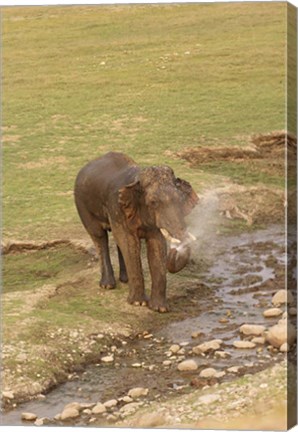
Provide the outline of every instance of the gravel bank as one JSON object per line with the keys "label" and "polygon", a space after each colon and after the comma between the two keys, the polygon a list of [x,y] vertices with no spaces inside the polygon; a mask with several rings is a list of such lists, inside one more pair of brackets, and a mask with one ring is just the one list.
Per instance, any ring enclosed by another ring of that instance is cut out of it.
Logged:
{"label": "gravel bank", "polygon": [[155,401],[148,406],[142,408],[132,415],[117,423],[117,426],[130,427],[156,427],[163,426],[179,428],[217,428],[242,427],[253,429],[267,428],[280,429],[286,429],[287,369],[287,362],[283,361],[268,369],[253,375],[248,374],[234,381],[201,389],[186,395],[162,402]]}

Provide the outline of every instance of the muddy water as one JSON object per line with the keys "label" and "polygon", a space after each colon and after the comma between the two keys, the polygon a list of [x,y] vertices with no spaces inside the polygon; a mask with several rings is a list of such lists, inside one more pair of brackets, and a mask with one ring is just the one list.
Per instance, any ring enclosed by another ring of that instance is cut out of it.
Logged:
{"label": "muddy water", "polygon": [[[162,399],[191,390],[192,386],[200,387],[211,383],[198,377],[200,370],[209,366],[226,373],[218,382],[235,378],[235,374],[228,371],[231,366],[239,366],[238,375],[253,373],[282,358],[282,354],[269,352],[266,347],[257,346],[253,349],[245,350],[238,350],[233,347],[233,340],[240,339],[239,328],[243,323],[273,325],[277,319],[263,319],[263,311],[271,306],[270,302],[273,293],[284,287],[284,272],[285,260],[284,247],[285,237],[282,226],[274,226],[268,229],[252,233],[222,238],[216,242],[216,258],[204,274],[193,265],[203,283],[212,289],[213,297],[203,298],[198,291],[189,301],[200,304],[200,315],[170,323],[148,335],[141,335],[133,340],[116,340],[113,348],[115,359],[113,365],[105,364],[90,365],[81,375],[74,375],[73,379],[55,389],[42,400],[35,400],[21,405],[14,410],[4,414],[2,420],[5,425],[21,425],[21,412],[34,412],[40,417],[54,418],[56,414],[60,413],[65,405],[70,402],[93,403],[121,397],[126,395],[129,389],[136,387],[146,387],[150,389],[148,399]],[[227,358],[219,358],[213,353],[202,356],[195,356],[191,351],[193,346],[214,339],[223,339],[222,350],[229,354]],[[179,372],[176,365],[182,358],[196,358],[200,368],[194,372]],[[170,353],[169,348],[174,343],[179,343],[183,351],[174,355]],[[75,423],[79,425],[88,424],[88,418],[83,416]],[[192,337],[193,332],[201,332],[197,338]],[[171,359],[171,365],[165,365],[163,361]]]}

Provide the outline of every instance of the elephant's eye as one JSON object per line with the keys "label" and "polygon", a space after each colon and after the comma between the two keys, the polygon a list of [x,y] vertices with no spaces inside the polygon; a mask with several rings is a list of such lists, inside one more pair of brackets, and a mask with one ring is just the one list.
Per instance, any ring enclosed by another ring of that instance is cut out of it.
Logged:
{"label": "elephant's eye", "polygon": [[182,180],[180,178],[176,178],[175,183],[176,187],[180,187],[182,183]]}
{"label": "elephant's eye", "polygon": [[151,201],[150,199],[150,207],[155,208],[159,207],[158,206],[158,204],[157,200],[152,199]]}

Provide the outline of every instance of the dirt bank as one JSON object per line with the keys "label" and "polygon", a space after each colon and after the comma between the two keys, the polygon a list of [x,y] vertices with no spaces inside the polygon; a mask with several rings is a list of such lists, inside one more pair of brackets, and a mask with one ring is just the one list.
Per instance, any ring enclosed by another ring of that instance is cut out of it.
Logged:
{"label": "dirt bank", "polygon": [[21,241],[10,239],[6,241],[2,241],[1,246],[1,252],[3,255],[17,253],[23,253],[31,251],[35,251],[46,250],[54,248],[58,246],[69,246],[73,248],[90,254],[95,255],[95,249],[90,245],[90,241],[75,241],[67,239],[59,239],[48,241]]}
{"label": "dirt bank", "polygon": [[249,226],[256,224],[278,223],[283,221],[285,217],[285,196],[284,191],[264,186],[252,186],[230,185],[225,187],[215,189],[215,193],[217,194],[219,200],[218,209],[221,214],[228,219],[239,219],[244,221]]}
{"label": "dirt bank", "polygon": [[189,162],[191,167],[197,167],[210,162],[215,162],[232,161],[236,163],[242,163],[248,160],[264,160],[268,165],[265,170],[279,170],[284,171],[286,143],[289,157],[289,161],[297,155],[297,137],[284,131],[271,132],[273,133],[255,135],[246,138],[247,144],[240,147],[236,146],[226,146],[222,145],[218,147],[216,146],[207,147],[201,146],[193,148],[188,148],[180,152],[176,152],[176,156]]}
{"label": "dirt bank", "polygon": [[288,216],[291,222],[296,220],[296,190],[295,186],[297,145],[296,137],[284,131],[277,131],[271,133],[240,137],[234,137],[232,144],[216,138],[210,145],[204,137],[199,137],[197,146],[188,148],[170,155],[188,162],[190,167],[205,172],[223,176],[224,187],[216,187],[215,191],[219,198],[219,208],[226,217],[232,219],[243,219],[249,226],[258,223],[275,223],[282,222],[285,218],[285,210],[287,206]]}

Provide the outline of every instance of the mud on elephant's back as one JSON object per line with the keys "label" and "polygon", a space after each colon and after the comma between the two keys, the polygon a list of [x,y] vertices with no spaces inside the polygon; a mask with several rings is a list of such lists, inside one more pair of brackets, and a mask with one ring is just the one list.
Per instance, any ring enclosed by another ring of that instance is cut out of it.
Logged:
{"label": "mud on elephant's back", "polygon": [[183,269],[189,261],[190,257],[190,248],[187,246],[178,246],[177,248],[171,247],[168,253],[167,260],[167,268],[170,273],[176,273]]}

